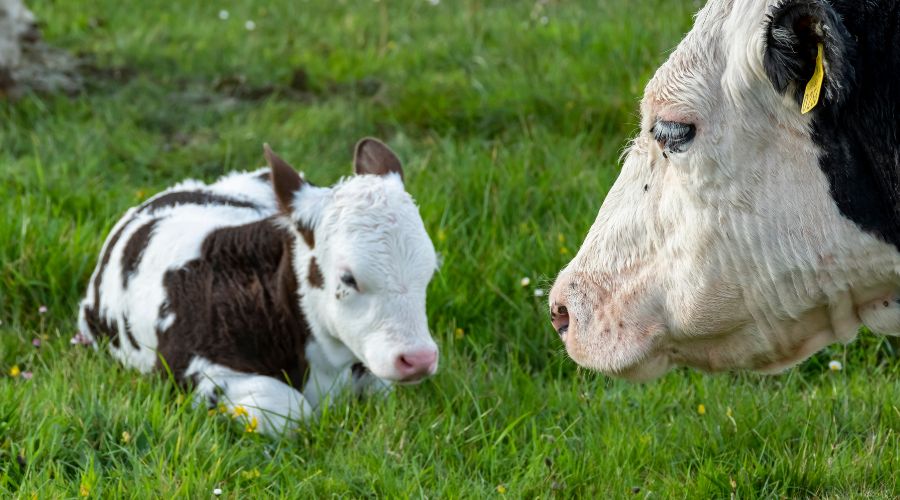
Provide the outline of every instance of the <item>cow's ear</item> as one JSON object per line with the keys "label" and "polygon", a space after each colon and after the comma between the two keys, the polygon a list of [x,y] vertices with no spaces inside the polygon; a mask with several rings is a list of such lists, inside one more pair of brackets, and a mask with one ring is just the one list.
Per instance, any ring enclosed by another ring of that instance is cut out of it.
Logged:
{"label": "cow's ear", "polygon": [[777,3],[769,14],[766,25],[766,45],[764,57],[764,68],[773,86],[779,93],[792,92],[798,103],[802,102],[807,85],[813,77],[817,65],[818,49],[820,43],[823,47],[824,80],[821,91],[821,102],[825,105],[839,105],[852,87],[855,76],[852,61],[855,56],[855,43],[840,17],[828,2],[823,0],[786,0]]}
{"label": "cow's ear", "polygon": [[297,192],[302,188],[305,183],[304,179],[300,176],[294,168],[276,154],[273,151],[268,144],[264,144],[264,155],[271,172],[271,179],[272,185],[280,210],[284,213],[290,213],[293,209],[293,203]]}
{"label": "cow's ear", "polygon": [[393,173],[398,174],[401,180],[403,179],[403,172],[401,162],[394,152],[386,145],[377,139],[371,138],[364,138],[357,143],[354,150],[354,170],[357,175],[364,175],[368,174],[384,176]]}

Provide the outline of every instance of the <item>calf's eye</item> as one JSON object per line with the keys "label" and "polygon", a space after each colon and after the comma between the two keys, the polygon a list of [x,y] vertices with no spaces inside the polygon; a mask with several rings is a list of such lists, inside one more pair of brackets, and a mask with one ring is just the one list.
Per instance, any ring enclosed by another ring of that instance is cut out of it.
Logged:
{"label": "calf's eye", "polygon": [[345,272],[341,277],[341,282],[345,285],[354,289],[358,291],[358,286],[356,280],[350,272]]}
{"label": "calf's eye", "polygon": [[680,153],[686,151],[696,134],[696,128],[694,124],[658,120],[650,131],[662,150],[669,153]]}

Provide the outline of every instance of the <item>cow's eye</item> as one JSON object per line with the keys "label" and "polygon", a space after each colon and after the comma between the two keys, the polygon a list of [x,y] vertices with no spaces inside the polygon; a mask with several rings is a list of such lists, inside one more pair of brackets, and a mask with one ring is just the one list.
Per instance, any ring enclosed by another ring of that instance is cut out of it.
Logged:
{"label": "cow's eye", "polygon": [[349,272],[345,272],[341,277],[341,282],[345,285],[354,289],[358,291],[358,286],[356,281],[353,275]]}
{"label": "cow's eye", "polygon": [[654,138],[664,152],[675,153],[681,153],[686,151],[696,134],[696,128],[694,124],[658,120],[651,131]]}

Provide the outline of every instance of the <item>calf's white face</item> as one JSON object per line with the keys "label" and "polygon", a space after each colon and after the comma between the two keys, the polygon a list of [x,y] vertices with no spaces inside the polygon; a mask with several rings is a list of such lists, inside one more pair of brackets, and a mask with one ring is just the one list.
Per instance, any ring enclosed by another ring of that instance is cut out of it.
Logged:
{"label": "calf's white face", "polygon": [[[712,0],[698,15],[695,26],[647,86],[641,106],[642,130],[630,145],[621,172],[578,254],[561,272],[550,295],[551,318],[571,357],[580,365],[630,379],[651,379],[680,364],[711,371],[741,369],[771,372],[791,366],[832,342],[853,340],[861,323],[886,334],[900,334],[900,155],[897,124],[898,96],[888,82],[900,77],[900,63],[893,51],[879,48],[877,26],[891,24],[877,8],[891,2],[759,1]],[[801,114],[800,101],[813,72],[818,44],[823,44],[825,74],[821,102],[811,114]],[[883,64],[876,69],[871,61],[880,57]]]}
{"label": "calf's white face", "polygon": [[290,166],[269,151],[267,157],[272,168],[273,184],[283,212],[297,231],[294,255],[294,266],[303,296],[301,306],[309,321],[312,332],[334,364],[341,365],[343,360],[359,359],[380,379],[414,383],[437,371],[438,348],[430,335],[426,315],[426,289],[436,268],[436,254],[414,202],[404,188],[400,162],[387,146],[373,139],[365,139],[356,146],[355,163],[356,175],[330,188],[315,187],[305,183]]}

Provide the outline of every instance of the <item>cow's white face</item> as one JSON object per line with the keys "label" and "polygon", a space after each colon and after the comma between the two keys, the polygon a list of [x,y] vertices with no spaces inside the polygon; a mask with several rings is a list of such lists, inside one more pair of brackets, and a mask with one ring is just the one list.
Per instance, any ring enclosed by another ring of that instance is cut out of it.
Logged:
{"label": "cow's white face", "polygon": [[[357,174],[330,188],[321,188],[291,180],[284,189],[290,208],[290,216],[299,231],[294,253],[294,267],[300,283],[301,305],[319,342],[334,362],[347,353],[362,362],[380,379],[415,383],[437,370],[438,349],[429,332],[426,314],[426,289],[436,269],[436,253],[414,202],[404,187],[399,159],[385,145],[373,139],[365,139],[357,145],[355,164]],[[276,167],[277,157],[270,156],[276,192],[279,196],[280,171],[290,179],[296,173]]]}
{"label": "cow's white face", "polygon": [[[853,340],[861,323],[887,334],[900,333],[900,236],[898,232],[900,177],[898,144],[873,146],[892,148],[894,164],[859,160],[865,152],[868,131],[844,131],[842,118],[852,122],[869,103],[854,95],[853,44],[839,18],[826,3],[712,0],[697,17],[696,25],[647,86],[642,104],[642,129],[629,148],[620,176],[610,191],[580,251],[559,276],[550,296],[551,316],[570,356],[580,365],[630,379],[651,379],[680,364],[708,370],[749,369],[765,372],[779,371],[800,361],[832,342]],[[801,116],[799,101],[814,66],[817,41],[824,41],[826,77],[822,101],[815,112]],[[882,184],[841,180],[841,175],[856,177],[867,168],[883,169]],[[873,199],[859,200],[861,190]]]}

